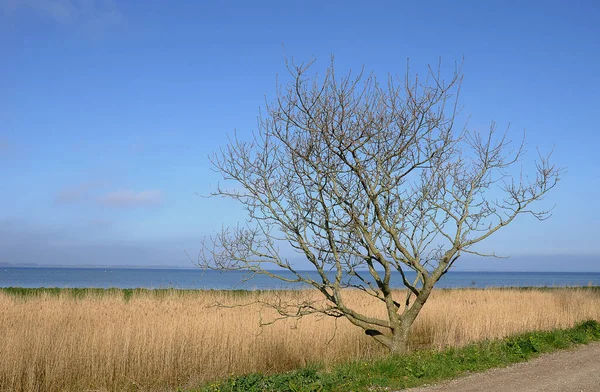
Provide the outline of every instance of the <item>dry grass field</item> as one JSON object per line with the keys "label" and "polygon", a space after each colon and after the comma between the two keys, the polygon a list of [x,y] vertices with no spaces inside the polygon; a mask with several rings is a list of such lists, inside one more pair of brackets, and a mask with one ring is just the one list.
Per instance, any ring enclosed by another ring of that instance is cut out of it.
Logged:
{"label": "dry grass field", "polygon": [[[87,391],[165,390],[196,385],[233,374],[282,371],[316,361],[330,363],[346,360],[384,355],[383,349],[346,321],[314,316],[296,320],[286,320],[262,327],[259,322],[273,320],[274,311],[258,306],[223,308],[210,306],[218,302],[233,305],[272,298],[276,295],[290,298],[297,294],[286,292],[275,294],[267,292],[243,294],[231,292],[168,291],[158,295],[150,291],[137,293],[127,300],[117,291],[107,294],[91,293],[77,298],[65,290],[58,295],[14,296],[0,291],[0,391]],[[600,291],[583,289],[518,290],[514,289],[492,289],[480,290],[436,290],[415,325],[413,347],[432,347],[458,346],[478,340],[502,337],[519,332],[569,327],[588,318],[600,321]],[[350,291],[345,294],[363,311],[378,314],[372,301]]]}

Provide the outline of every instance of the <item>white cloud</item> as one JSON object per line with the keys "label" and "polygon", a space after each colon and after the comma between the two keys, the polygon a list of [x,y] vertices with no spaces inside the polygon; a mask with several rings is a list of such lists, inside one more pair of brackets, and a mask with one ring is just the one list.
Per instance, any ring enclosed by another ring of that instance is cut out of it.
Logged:
{"label": "white cloud", "polygon": [[78,24],[94,30],[104,29],[110,27],[121,24],[124,19],[122,15],[112,0],[0,0],[0,6],[4,9],[5,13],[12,14],[21,11],[32,11],[51,19],[58,23],[65,24]]}
{"label": "white cloud", "polygon": [[97,219],[93,219],[89,222],[92,227],[99,228],[109,228],[113,226],[113,222],[112,220],[99,218]]}
{"label": "white cloud", "polygon": [[14,9],[19,9],[24,8],[33,10],[43,14],[59,22],[67,22],[76,18],[77,13],[77,9],[74,4],[69,1],[57,0],[11,0],[13,10]]}
{"label": "white cloud", "polygon": [[93,189],[98,188],[101,184],[93,182],[87,182],[76,185],[64,188],[58,193],[54,201],[59,204],[72,204],[84,201],[89,198],[89,195]]}
{"label": "white cloud", "polygon": [[125,191],[111,192],[99,198],[99,202],[107,206],[120,207],[128,207],[160,204],[162,202],[163,196],[162,192],[158,190],[149,190],[138,192],[130,190],[123,190]]}
{"label": "white cloud", "polygon": [[136,191],[129,189],[114,191],[110,191],[109,185],[105,182],[101,181],[90,181],[62,188],[55,196],[55,204],[72,205],[82,203],[87,205],[91,204],[102,205],[112,207],[131,207],[156,205],[161,203],[163,199],[163,193],[159,190],[146,190]]}
{"label": "white cloud", "polygon": [[109,237],[103,238],[92,237],[93,229],[88,226],[71,227],[59,226],[47,226],[41,223],[28,223],[18,219],[0,219],[0,263],[8,263],[16,266],[29,264],[48,265],[69,265],[73,266],[90,265],[135,265],[190,266],[190,262],[184,252],[184,246],[176,242],[149,240],[130,240],[121,238],[117,239]]}

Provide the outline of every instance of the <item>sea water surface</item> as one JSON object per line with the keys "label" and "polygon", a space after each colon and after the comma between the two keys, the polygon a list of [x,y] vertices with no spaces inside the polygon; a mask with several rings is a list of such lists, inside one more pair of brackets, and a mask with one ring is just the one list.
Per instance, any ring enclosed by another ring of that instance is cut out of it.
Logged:
{"label": "sea water surface", "polygon": [[[204,271],[200,269],[154,269],[132,268],[54,268],[20,267],[1,267],[0,272],[0,287],[24,287],[29,288],[48,287],[71,288],[147,288],[218,289],[224,290],[239,289],[251,290],[260,289],[298,289],[307,287],[307,285],[288,283],[260,275],[247,280],[248,276],[242,272],[236,271],[221,272],[217,271]],[[496,287],[519,287],[534,286],[538,287],[585,286],[591,285],[600,286],[600,273],[572,272],[471,272],[449,271],[438,283],[435,287],[446,288],[473,287],[477,288]],[[401,275],[397,274],[391,278],[396,283],[395,287],[402,287]],[[318,279],[315,273],[306,271],[301,273]],[[278,272],[284,276],[293,278],[290,272]]]}

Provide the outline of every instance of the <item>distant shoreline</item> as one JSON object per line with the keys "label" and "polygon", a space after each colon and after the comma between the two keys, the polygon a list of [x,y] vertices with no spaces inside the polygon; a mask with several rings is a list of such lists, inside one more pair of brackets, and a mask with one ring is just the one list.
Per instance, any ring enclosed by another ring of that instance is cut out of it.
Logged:
{"label": "distant shoreline", "polygon": [[[202,270],[202,268],[193,266],[148,266],[126,265],[41,265],[25,264],[21,265],[0,263],[0,269],[9,268],[14,269],[18,268],[43,269],[109,269],[132,270]],[[447,273],[454,273],[458,272],[463,273],[492,273],[490,274],[503,273],[548,274],[572,274],[591,273],[595,274],[600,273],[600,271],[580,270],[557,271],[555,270],[482,270],[460,269],[452,269]],[[297,272],[312,272],[312,269],[298,269]],[[369,271],[365,269],[359,271]],[[227,273],[232,271],[223,271]],[[271,271],[278,271],[276,270],[268,270]]]}
{"label": "distant shoreline", "polygon": [[183,269],[196,270],[200,267],[189,266],[191,267],[179,266],[147,266],[125,265],[121,266],[111,265],[43,265],[25,264],[21,265],[11,264],[6,264],[0,263],[0,268],[25,268],[48,269],[153,269],[176,270]]}

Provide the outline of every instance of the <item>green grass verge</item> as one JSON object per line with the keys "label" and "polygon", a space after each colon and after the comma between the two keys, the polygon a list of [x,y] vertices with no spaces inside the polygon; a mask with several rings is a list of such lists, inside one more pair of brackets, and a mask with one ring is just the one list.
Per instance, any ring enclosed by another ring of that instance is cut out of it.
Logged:
{"label": "green grass verge", "polygon": [[569,329],[526,333],[500,340],[486,341],[456,349],[448,349],[441,351],[425,351],[415,352],[405,356],[393,356],[370,361],[357,361],[338,365],[327,372],[322,366],[316,365],[285,373],[272,375],[254,374],[231,378],[194,389],[189,392],[217,392],[288,391],[292,392],[309,391],[374,391],[395,390],[422,385],[452,378],[471,372],[478,372],[527,360],[541,354],[577,345],[600,340],[600,325],[597,321],[589,320]]}

